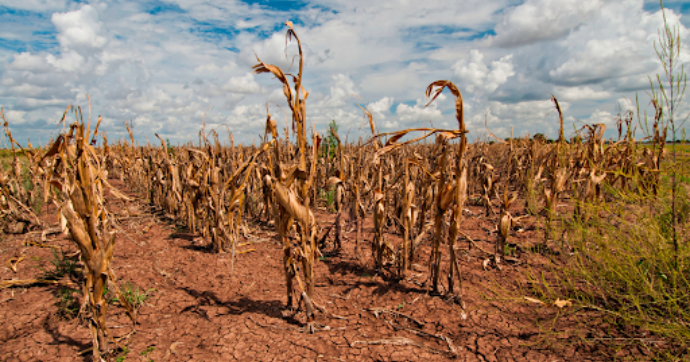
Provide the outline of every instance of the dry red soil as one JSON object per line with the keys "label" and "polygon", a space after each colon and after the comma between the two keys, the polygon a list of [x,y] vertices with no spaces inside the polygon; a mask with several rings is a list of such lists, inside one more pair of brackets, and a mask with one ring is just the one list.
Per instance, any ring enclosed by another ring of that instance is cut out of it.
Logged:
{"label": "dry red soil", "polygon": [[[323,257],[317,264],[315,300],[327,309],[328,314],[318,313],[316,323],[322,327],[314,334],[304,333],[305,313],[286,313],[285,279],[282,268],[282,249],[271,226],[249,222],[249,234],[242,238],[239,251],[253,250],[238,254],[231,274],[231,254],[212,254],[201,239],[184,231],[162,213],[141,202],[108,201],[128,237],[119,232],[113,264],[119,284],[129,282],[150,294],[139,310],[135,326],[116,301],[109,308],[109,328],[115,337],[128,336],[129,353],[117,352],[126,361],[440,361],[571,361],[648,360],[665,348],[664,343],[640,331],[623,328],[598,313],[531,302],[522,297],[531,295],[525,283],[527,270],[537,274],[549,271],[548,256],[536,253],[521,253],[501,270],[482,267],[487,255],[480,249],[493,250],[495,221],[468,215],[462,229],[478,243],[471,250],[466,242],[457,243],[463,277],[462,291],[466,317],[459,303],[429,294],[427,264],[431,250],[430,239],[423,241],[407,279],[396,283],[391,272],[375,273],[370,255],[371,221],[365,222],[362,261],[353,258],[354,231],[346,219],[344,247],[340,254]],[[90,333],[83,319],[62,317],[57,306],[59,285],[40,285],[0,290],[0,361],[90,361]],[[24,241],[40,241],[40,234],[5,236],[0,242],[1,280],[36,278],[53,269],[51,249],[24,245]],[[535,230],[515,234],[509,241],[527,248],[541,236]],[[44,243],[59,246],[68,254],[77,249],[65,236],[51,235]],[[24,256],[15,273],[3,263],[16,256]],[[334,216],[322,210],[317,212],[318,222],[327,226]],[[46,223],[55,223],[55,206],[44,208]],[[471,214],[482,215],[482,207],[469,207]],[[392,234],[388,240],[399,241]]]}

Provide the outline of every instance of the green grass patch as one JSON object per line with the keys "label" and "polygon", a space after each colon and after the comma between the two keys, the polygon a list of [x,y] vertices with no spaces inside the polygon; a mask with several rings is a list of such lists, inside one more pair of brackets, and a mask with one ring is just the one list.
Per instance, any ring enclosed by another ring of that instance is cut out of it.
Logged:
{"label": "green grass patch", "polygon": [[[150,297],[152,292],[156,291],[156,288],[151,288],[145,291],[132,283],[128,281],[121,285],[120,290],[122,296],[128,303],[131,306],[135,309],[137,309],[143,305]],[[119,299],[117,297],[113,297],[110,301],[119,303]]]}
{"label": "green grass patch", "polygon": [[603,311],[623,325],[632,325],[666,338],[682,349],[690,347],[690,246],[688,238],[690,227],[690,197],[686,194],[679,193],[676,199],[676,230],[681,241],[676,252],[672,238],[672,220],[670,184],[664,182],[659,196],[642,197],[630,194],[616,198],[617,201],[586,206],[587,218],[564,218],[560,232],[568,242],[562,257],[558,257],[551,274],[528,274],[534,285],[533,293],[547,300],[570,299],[581,308]]}

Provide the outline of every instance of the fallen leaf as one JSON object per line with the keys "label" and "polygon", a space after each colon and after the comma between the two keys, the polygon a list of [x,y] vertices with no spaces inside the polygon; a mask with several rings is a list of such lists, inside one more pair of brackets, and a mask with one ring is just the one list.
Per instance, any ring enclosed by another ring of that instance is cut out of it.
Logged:
{"label": "fallen leaf", "polygon": [[540,304],[544,305],[545,303],[543,301],[533,298],[524,296],[523,298],[528,301],[533,303]]}
{"label": "fallen leaf", "polygon": [[19,263],[20,262],[25,259],[25,256],[18,256],[20,257],[16,257],[10,258],[7,262],[7,264],[11,269],[15,274],[17,271],[17,266]]}
{"label": "fallen leaf", "polygon": [[555,306],[559,308],[563,308],[572,306],[572,302],[569,300],[565,300],[557,299],[554,303]]}

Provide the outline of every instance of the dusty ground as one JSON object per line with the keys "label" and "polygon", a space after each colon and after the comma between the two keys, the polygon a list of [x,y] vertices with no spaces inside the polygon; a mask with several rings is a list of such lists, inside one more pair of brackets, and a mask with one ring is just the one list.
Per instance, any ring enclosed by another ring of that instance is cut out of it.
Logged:
{"label": "dusty ground", "polygon": [[[302,333],[305,317],[301,312],[292,317],[283,312],[286,302],[284,276],[281,266],[282,250],[271,228],[265,225],[252,225],[240,251],[255,249],[237,256],[232,275],[230,254],[211,254],[200,239],[184,231],[160,213],[139,202],[125,203],[111,200],[111,206],[130,238],[119,234],[113,265],[119,284],[130,282],[149,296],[139,310],[137,324],[133,326],[117,302],[113,302],[109,311],[109,326],[115,336],[125,336],[133,330],[127,352],[118,352],[121,361],[296,361],[300,360],[371,361],[439,361],[456,359],[464,361],[571,361],[648,360],[667,347],[653,338],[639,338],[641,332],[622,329],[593,311],[573,312],[571,306],[562,309],[525,300],[525,274],[528,269],[535,273],[548,270],[546,256],[534,253],[518,253],[516,262],[499,269],[482,267],[487,255],[480,249],[493,250],[495,222],[469,215],[462,229],[478,243],[470,251],[465,241],[458,244],[463,280],[462,291],[466,309],[466,320],[459,304],[428,294],[426,265],[430,252],[429,241],[423,242],[407,280],[394,283],[389,274],[378,275],[371,267],[369,242],[372,232],[370,220],[365,224],[362,263],[353,257],[354,232],[345,225],[344,251],[325,257],[317,264],[316,300],[333,315],[319,315],[316,322],[327,327],[314,334]],[[78,318],[60,316],[60,285],[0,289],[0,361],[90,361],[90,336],[85,323]],[[40,241],[40,234],[4,236],[0,243],[0,280],[36,278],[54,269],[52,249],[22,245],[26,241]],[[58,246],[68,255],[77,249],[64,236],[52,235],[44,243]],[[514,235],[511,241],[527,249],[539,236],[535,230]],[[3,263],[16,256],[24,256],[15,273]],[[334,216],[320,210],[317,219],[325,226]],[[45,217],[47,223],[55,222],[55,208],[50,206]],[[482,214],[482,207],[469,207],[474,215]],[[513,213],[521,214],[518,206]]]}

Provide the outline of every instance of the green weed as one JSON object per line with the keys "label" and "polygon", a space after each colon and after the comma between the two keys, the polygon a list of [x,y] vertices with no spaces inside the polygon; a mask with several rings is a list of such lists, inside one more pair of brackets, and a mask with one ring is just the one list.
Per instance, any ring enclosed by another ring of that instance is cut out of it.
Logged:
{"label": "green weed", "polygon": [[52,258],[49,260],[53,267],[53,270],[43,270],[42,279],[53,280],[59,280],[67,276],[73,279],[77,279],[80,276],[77,257],[68,257],[61,249],[59,253],[52,249]]}
{"label": "green weed", "polygon": [[[604,312],[625,324],[637,326],[686,346],[690,343],[690,333],[686,321],[690,320],[690,245],[686,242],[681,244],[676,253],[672,240],[669,190],[666,189],[661,198],[629,198],[616,204],[598,205],[586,205],[589,218],[585,221],[574,218],[563,224],[563,234],[569,242],[569,255],[554,264],[552,278],[530,275],[535,287],[535,294],[545,299],[569,298],[582,308],[595,309]],[[685,198],[676,202],[683,207],[678,214],[687,215],[690,210],[690,202]],[[687,216],[678,220],[678,229],[687,234],[689,224]]]}
{"label": "green weed", "polygon": [[[40,279],[53,280],[60,280],[66,277],[72,280],[77,280],[80,276],[77,257],[68,257],[62,250],[59,253],[52,249],[52,256],[49,261],[53,268],[50,270],[41,269],[43,273]],[[68,318],[73,318],[78,314],[80,307],[78,297],[81,293],[81,290],[68,287],[63,285],[58,288],[55,294],[57,307],[61,316]]]}
{"label": "green weed", "polygon": [[334,119],[329,125],[329,130],[328,130],[326,138],[324,138],[320,147],[321,152],[321,156],[326,158],[330,160],[334,157],[337,149],[337,140],[334,134],[331,132],[330,127],[332,127],[337,132],[339,127]]}
{"label": "green weed", "polygon": [[321,189],[320,194],[321,199],[325,200],[330,211],[335,212],[335,191],[334,187],[330,187],[329,190]]}
{"label": "green weed", "polygon": [[[123,284],[120,289],[122,296],[127,302],[131,306],[136,309],[142,306],[150,297],[150,293],[156,291],[156,288],[152,288],[145,291],[141,289],[137,286],[128,281]],[[119,303],[119,299],[115,296],[111,301]]]}
{"label": "green weed", "polygon": [[516,249],[516,247],[506,244],[504,247],[504,255],[508,256],[512,256],[514,253]]}
{"label": "green weed", "polygon": [[80,305],[78,299],[74,294],[79,294],[82,292],[80,290],[71,288],[66,286],[60,286],[57,292],[56,296],[57,300],[56,303],[60,316],[70,319],[76,317],[80,309]]}
{"label": "green weed", "polygon": [[[140,353],[141,356],[147,356],[147,355],[155,350],[155,346],[150,346],[145,350]],[[147,359],[150,361],[153,361],[149,359]]]}
{"label": "green weed", "polygon": [[129,349],[126,345],[123,349],[122,353],[114,360],[117,362],[124,362],[126,359],[127,354],[131,351]]}

